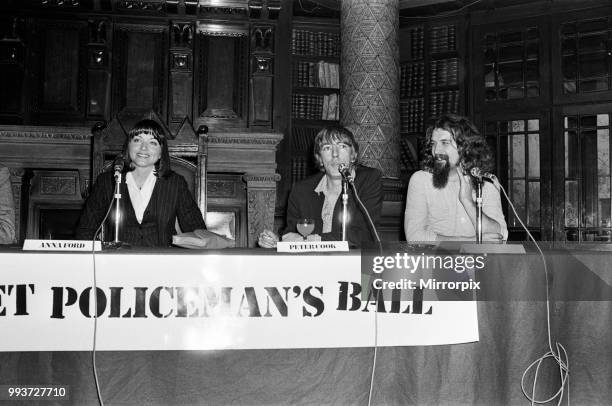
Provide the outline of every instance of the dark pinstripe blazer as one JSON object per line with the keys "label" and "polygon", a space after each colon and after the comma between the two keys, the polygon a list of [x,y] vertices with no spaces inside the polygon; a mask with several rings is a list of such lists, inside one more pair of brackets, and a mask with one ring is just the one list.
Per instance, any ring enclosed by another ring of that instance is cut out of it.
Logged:
{"label": "dark pinstripe blazer", "polygon": [[[183,177],[171,171],[166,177],[158,177],[156,181],[150,201],[144,213],[142,223],[138,223],[129,195],[124,176],[120,186],[121,194],[120,205],[122,216],[120,227],[119,240],[135,246],[152,246],[163,247],[170,246],[172,241],[172,235],[176,234],[175,227],[175,221],[178,217],[179,224],[183,232],[190,232],[196,229],[206,229],[202,215]],[[98,176],[96,183],[81,215],[76,235],[77,239],[92,239],[104,216],[113,197],[114,187],[113,172],[105,172]],[[108,241],[114,239],[114,209],[106,223],[107,235],[104,239]]]}

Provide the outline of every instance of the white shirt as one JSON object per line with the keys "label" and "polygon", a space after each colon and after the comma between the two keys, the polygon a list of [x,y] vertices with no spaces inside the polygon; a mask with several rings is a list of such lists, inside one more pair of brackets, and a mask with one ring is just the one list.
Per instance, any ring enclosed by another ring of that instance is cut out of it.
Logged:
{"label": "white shirt", "polygon": [[[325,197],[323,206],[322,207],[321,217],[323,222],[322,233],[328,233],[332,231],[333,215],[334,209],[338,199],[343,189],[336,191],[331,188],[328,182],[328,177],[324,175],[314,190],[317,194],[323,193]],[[356,176],[354,167],[351,171],[353,181]]]}
{"label": "white shirt", "polygon": [[134,209],[137,220],[139,224],[142,223],[144,212],[149,203],[155,184],[157,178],[152,170],[140,189],[139,187],[138,187],[131,172],[128,172],[126,176],[126,184],[128,189],[130,200]]}
{"label": "white shirt", "polygon": [[[468,240],[474,240],[476,235],[475,229],[458,197],[460,186],[459,178],[449,179],[447,186],[441,189],[433,188],[432,174],[425,171],[418,171],[412,175],[408,187],[405,217],[405,229],[407,241],[435,241],[437,234],[461,238]],[[498,223],[501,228],[502,239],[506,240],[508,235],[506,223],[503,214],[499,192],[490,182],[483,182],[483,212],[490,218]]]}

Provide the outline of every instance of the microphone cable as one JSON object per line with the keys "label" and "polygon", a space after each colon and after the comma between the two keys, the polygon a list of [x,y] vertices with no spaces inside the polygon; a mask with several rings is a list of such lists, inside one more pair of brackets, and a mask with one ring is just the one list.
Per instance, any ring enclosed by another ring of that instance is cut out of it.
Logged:
{"label": "microphone cable", "polygon": [[[380,290],[377,289],[375,304],[374,319],[374,350],[372,364],[372,369],[368,397],[368,406],[371,406],[377,358],[378,340],[378,306],[380,298]],[[365,215],[371,228],[374,233],[378,246],[380,255],[382,256],[383,249],[381,240],[369,212],[359,197],[356,187],[352,181],[347,183],[351,186],[357,202],[362,211]]]}
{"label": "microphone cable", "polygon": [[[535,360],[524,370],[521,380],[521,389],[525,397],[530,401],[532,406],[536,404],[544,404],[552,401],[558,397],[557,406],[561,405],[563,398],[566,385],[567,385],[567,404],[570,405],[569,366],[569,358],[567,352],[561,343],[555,342],[556,352],[553,348],[551,334],[549,287],[549,277],[547,265],[544,253],[535,239],[519,216],[513,204],[505,190],[496,177],[492,174],[491,179],[496,188],[501,191],[508,202],[515,216],[528,235],[535,245],[542,259],[544,270],[546,286],[546,314],[548,343],[549,351]],[[561,383],[559,388],[556,393],[546,400],[537,400],[535,396],[539,371],[543,363],[548,358],[553,358],[558,365]],[[535,366],[535,374],[533,380],[533,386],[531,396],[527,393],[525,386],[525,380],[527,373]]]}
{"label": "microphone cable", "polygon": [[97,293],[97,276],[95,252],[95,245],[96,239],[101,232],[104,224],[109,216],[113,206],[114,200],[114,195],[104,217],[95,232],[92,239],[92,249],[93,271],[93,280],[94,302],[94,316],[93,314],[94,322],[93,336],[92,355],[92,364],[97,397],[100,406],[105,406],[102,397],[97,373],[96,360],[97,327],[98,312]]}
{"label": "microphone cable", "polygon": [[359,196],[356,188],[353,181],[348,181],[349,185],[351,186],[355,196],[355,198],[358,203],[360,208],[365,215],[371,228],[374,233],[379,249],[382,255],[382,245],[380,237],[374,224],[369,212],[361,200]]}

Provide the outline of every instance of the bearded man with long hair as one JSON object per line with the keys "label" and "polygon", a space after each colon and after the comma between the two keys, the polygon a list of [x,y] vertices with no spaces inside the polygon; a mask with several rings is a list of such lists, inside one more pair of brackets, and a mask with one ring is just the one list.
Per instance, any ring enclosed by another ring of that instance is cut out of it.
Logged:
{"label": "bearded man with long hair", "polygon": [[[450,240],[475,241],[477,224],[475,197],[476,179],[469,175],[472,168],[478,168],[483,172],[490,172],[494,167],[493,155],[485,140],[473,123],[465,117],[452,114],[445,114],[440,117],[427,129],[423,152],[422,169],[412,175],[408,188],[404,224],[405,235],[408,241],[425,241]],[[492,183],[483,182],[483,240],[506,240],[508,233],[501,206],[499,192]]]}

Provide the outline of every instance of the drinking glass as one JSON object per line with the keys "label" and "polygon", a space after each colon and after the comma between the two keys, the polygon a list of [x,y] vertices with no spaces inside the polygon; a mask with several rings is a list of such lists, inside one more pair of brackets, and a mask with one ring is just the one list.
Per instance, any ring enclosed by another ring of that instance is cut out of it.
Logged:
{"label": "drinking glass", "polygon": [[314,230],[315,225],[314,224],[314,220],[309,218],[303,218],[298,220],[297,225],[297,230],[303,237],[305,241],[307,238]]}

